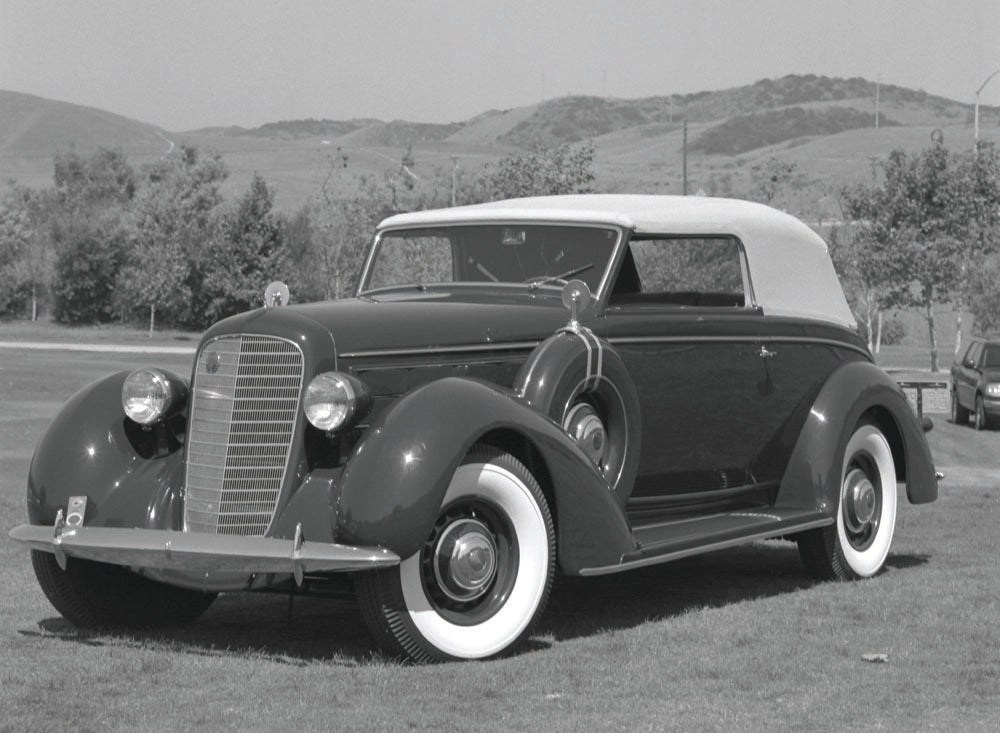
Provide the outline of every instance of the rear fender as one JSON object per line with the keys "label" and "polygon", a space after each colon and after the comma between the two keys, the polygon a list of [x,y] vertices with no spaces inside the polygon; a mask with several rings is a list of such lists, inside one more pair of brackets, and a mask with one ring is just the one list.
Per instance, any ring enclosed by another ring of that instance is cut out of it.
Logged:
{"label": "rear fender", "polygon": [[[86,521],[89,526],[170,529],[182,527],[182,506],[181,489],[183,482],[182,446],[163,424],[146,430],[124,416],[121,404],[122,385],[129,372],[123,371],[104,378],[83,388],[66,403],[50,424],[37,446],[29,469],[27,499],[29,521],[34,524],[51,524],[60,509],[65,509],[70,496],[88,496]],[[176,418],[182,426],[187,415],[181,414]]]}
{"label": "rear fender", "polygon": [[532,445],[545,465],[555,503],[559,561],[564,572],[573,573],[583,567],[613,564],[635,547],[629,526],[613,492],[588,459],[559,426],[510,393],[485,382],[455,377],[438,380],[411,392],[379,417],[370,427],[352,455],[342,477],[336,536],[340,543],[387,547],[404,558],[418,551],[431,533],[452,475],[474,444],[491,432],[516,432]]}
{"label": "rear fender", "polygon": [[814,506],[834,511],[838,503],[843,454],[849,438],[863,416],[868,416],[879,424],[891,446],[899,479],[905,481],[908,500],[915,504],[935,501],[938,491],[934,465],[921,425],[900,387],[880,368],[868,362],[858,361],[845,364],[831,375],[817,396],[802,428],[781,483],[777,504],[792,506]]}

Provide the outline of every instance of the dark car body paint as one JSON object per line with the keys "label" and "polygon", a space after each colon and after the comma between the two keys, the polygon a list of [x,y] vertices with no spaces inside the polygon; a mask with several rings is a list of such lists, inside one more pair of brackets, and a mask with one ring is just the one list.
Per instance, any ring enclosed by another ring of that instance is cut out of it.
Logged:
{"label": "dark car body paint", "polygon": [[833,514],[837,511],[837,489],[840,483],[842,456],[848,440],[862,418],[875,420],[881,426],[893,450],[898,478],[906,482],[907,497],[912,504],[936,501],[938,490],[932,459],[921,429],[903,392],[881,369],[871,363],[859,361],[845,364],[829,377],[810,408],[781,482],[777,504],[789,507],[821,507]]}
{"label": "dark car body paint", "polygon": [[[202,345],[229,334],[263,334],[297,342],[305,357],[305,384],[320,371],[339,369],[356,375],[370,386],[376,403],[340,466],[311,465],[303,421],[293,440],[290,464],[269,536],[292,538],[299,522],[307,539],[384,546],[404,557],[418,550],[429,534],[452,473],[475,442],[499,431],[518,435],[538,454],[550,481],[558,534],[558,556],[563,572],[613,565],[637,549],[630,527],[642,518],[643,507],[622,509],[600,474],[557,424],[510,391],[517,373],[533,349],[568,320],[555,290],[485,286],[472,291],[399,290],[346,301],[257,310],[221,321],[204,334]],[[895,427],[893,448],[906,452],[901,467],[911,502],[933,501],[937,490],[928,449],[901,391],[872,361],[862,343],[848,330],[807,320],[766,318],[759,309],[612,307],[602,312],[591,307],[580,320],[617,350],[638,386],[644,409],[643,446],[633,500],[686,501],[703,510],[717,504],[704,477],[729,472],[736,481],[734,506],[777,502],[784,506],[812,508],[835,505],[840,482],[838,457],[854,424],[871,408]],[[183,449],[149,459],[121,412],[120,391],[125,372],[86,387],[66,404],[40,442],[29,474],[28,501],[31,523],[51,523],[70,495],[88,495],[87,525],[183,529]],[[707,420],[698,418],[719,411],[739,419]],[[762,346],[776,355],[763,357]]]}
{"label": "dark car body paint", "polygon": [[447,378],[429,383],[404,397],[372,424],[352,456],[343,475],[337,531],[338,540],[350,544],[386,546],[404,558],[417,551],[426,540],[439,511],[452,474],[472,446],[482,438],[498,431],[511,431],[525,437],[540,454],[551,479],[556,508],[560,566],[570,574],[583,567],[617,562],[623,554],[635,548],[629,528],[612,492],[584,454],[555,423],[525,405],[511,393],[485,383],[468,379]]}

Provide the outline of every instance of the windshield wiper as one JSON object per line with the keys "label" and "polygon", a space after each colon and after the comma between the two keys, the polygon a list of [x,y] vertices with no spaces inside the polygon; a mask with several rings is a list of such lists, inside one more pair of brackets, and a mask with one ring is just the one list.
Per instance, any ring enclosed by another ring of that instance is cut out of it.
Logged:
{"label": "windshield wiper", "polygon": [[542,285],[552,283],[563,285],[567,283],[566,279],[591,269],[594,267],[593,262],[588,264],[578,267],[558,275],[533,277],[525,281],[530,283],[529,287],[529,291],[533,291]]}

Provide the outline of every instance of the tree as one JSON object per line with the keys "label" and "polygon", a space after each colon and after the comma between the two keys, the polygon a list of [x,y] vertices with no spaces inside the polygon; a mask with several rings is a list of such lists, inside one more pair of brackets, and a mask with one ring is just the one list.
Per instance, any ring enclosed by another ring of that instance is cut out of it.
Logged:
{"label": "tree", "polygon": [[30,190],[13,186],[0,201],[0,315],[9,315],[23,312],[25,303],[35,290],[30,264],[34,235],[31,213],[28,204],[31,194]]}
{"label": "tree", "polygon": [[459,197],[461,203],[473,203],[519,197],[570,194],[591,192],[594,179],[592,168],[595,150],[592,142],[578,147],[565,144],[549,149],[538,148],[526,153],[513,153],[501,159],[495,166],[485,165],[469,189],[462,191]]}
{"label": "tree", "polygon": [[974,318],[975,330],[981,335],[988,335],[1000,331],[1000,256],[994,255],[986,258],[971,274],[968,293],[968,304]]}
{"label": "tree", "polygon": [[977,321],[976,328],[982,333],[998,325],[996,320],[1000,313],[995,314],[997,285],[985,280],[983,275],[988,272],[996,273],[997,259],[991,255],[1000,249],[1000,152],[993,143],[980,142],[972,153],[960,154],[957,166],[957,190],[954,195],[953,215],[957,220],[967,222],[960,265],[961,279],[965,286],[959,289],[956,309],[958,316],[956,354],[961,351],[962,315],[965,305],[971,309]]}
{"label": "tree", "polygon": [[191,294],[187,282],[190,273],[189,262],[179,241],[170,239],[159,241],[155,239],[144,239],[135,243],[131,250],[127,264],[121,268],[116,279],[117,312],[126,313],[136,307],[147,309],[149,314],[149,337],[153,335],[156,323],[157,310],[175,315],[183,312],[190,301]]}
{"label": "tree", "polygon": [[981,176],[984,161],[963,159],[971,153],[954,155],[947,151],[939,134],[930,148],[916,154],[895,150],[876,167],[882,181],[846,188],[843,194],[848,215],[860,221],[859,241],[864,245],[867,260],[876,264],[878,281],[887,285],[885,306],[920,307],[928,326],[931,370],[938,370],[938,354],[934,309],[937,304],[960,301],[966,290],[970,264],[996,248],[996,207],[1000,205],[1000,192],[990,188],[988,176]]}
{"label": "tree", "polygon": [[116,285],[119,271],[126,257],[129,241],[127,230],[115,215],[111,214],[99,221],[91,222],[85,227],[75,229],[68,234],[59,251],[55,265],[55,271],[53,315],[57,321],[73,325],[110,322],[116,313]]}
{"label": "tree", "polygon": [[119,269],[126,259],[130,241],[128,231],[131,204],[136,191],[136,177],[121,151],[98,149],[91,157],[83,158],[73,152],[54,156],[54,197],[47,234],[51,239],[56,255],[53,287],[53,314],[58,321],[74,324],[109,321],[115,313],[115,284]]}
{"label": "tree", "polygon": [[883,313],[889,305],[892,288],[891,273],[882,257],[885,251],[869,238],[870,232],[848,223],[843,227],[832,227],[827,239],[831,260],[849,300],[854,303],[853,309],[856,317],[863,325],[869,349],[875,353],[879,353],[882,340]]}
{"label": "tree", "polygon": [[750,177],[751,189],[749,195],[750,200],[772,205],[775,200],[794,179],[797,167],[795,162],[782,161],[772,155],[762,163],[753,164],[750,171]]}
{"label": "tree", "polygon": [[273,195],[262,176],[255,175],[248,190],[232,209],[224,214],[216,235],[210,243],[205,267],[204,290],[208,300],[205,316],[211,322],[259,306],[265,286],[272,280],[285,278],[291,269],[283,245],[281,228],[273,212]]}
{"label": "tree", "polygon": [[[219,187],[229,173],[218,154],[203,155],[196,148],[184,146],[179,153],[159,161],[144,171],[143,184],[136,198],[131,231],[133,251],[120,282],[121,295],[117,306],[124,315],[137,306],[149,311],[151,329],[158,313],[161,322],[199,328],[206,325],[205,311],[209,298],[204,292],[206,251],[216,232],[222,198]],[[144,278],[148,278],[148,287],[144,287]]]}

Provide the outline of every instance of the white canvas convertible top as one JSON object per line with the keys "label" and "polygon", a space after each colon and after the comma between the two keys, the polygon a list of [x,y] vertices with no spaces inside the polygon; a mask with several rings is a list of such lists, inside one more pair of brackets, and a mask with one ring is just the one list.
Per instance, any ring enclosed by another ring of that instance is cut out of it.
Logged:
{"label": "white canvas convertible top", "polygon": [[631,229],[641,235],[734,235],[743,243],[756,304],[762,307],[765,314],[814,318],[853,328],[856,324],[829,257],[826,244],[818,234],[794,217],[764,205],[740,200],[698,196],[585,194],[514,199],[452,208],[400,214],[388,218],[379,225],[379,230],[404,227],[502,221],[610,224]]}

